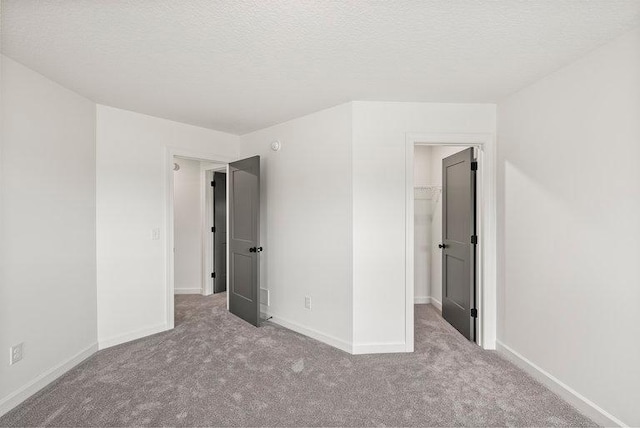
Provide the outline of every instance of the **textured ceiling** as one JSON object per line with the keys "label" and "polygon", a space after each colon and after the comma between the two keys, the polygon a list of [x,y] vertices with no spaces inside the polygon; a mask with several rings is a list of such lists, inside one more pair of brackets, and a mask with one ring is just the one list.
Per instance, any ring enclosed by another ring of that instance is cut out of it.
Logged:
{"label": "textured ceiling", "polygon": [[173,0],[4,0],[2,4],[2,53],[99,103],[233,133],[244,133],[351,100],[458,102],[494,102],[640,24],[640,0],[447,0],[345,1],[259,0],[251,1]]}

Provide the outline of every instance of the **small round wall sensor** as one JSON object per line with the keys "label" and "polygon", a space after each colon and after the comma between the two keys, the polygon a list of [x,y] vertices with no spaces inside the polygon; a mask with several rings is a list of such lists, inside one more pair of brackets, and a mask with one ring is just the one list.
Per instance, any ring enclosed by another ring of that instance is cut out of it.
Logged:
{"label": "small round wall sensor", "polygon": [[281,147],[281,145],[280,141],[276,140],[271,143],[271,149],[274,151],[279,151]]}

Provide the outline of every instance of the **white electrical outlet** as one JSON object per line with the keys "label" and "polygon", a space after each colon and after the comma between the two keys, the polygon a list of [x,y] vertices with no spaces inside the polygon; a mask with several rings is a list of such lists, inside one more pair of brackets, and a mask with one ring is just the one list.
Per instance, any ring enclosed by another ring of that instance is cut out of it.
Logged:
{"label": "white electrical outlet", "polygon": [[160,230],[159,228],[155,228],[153,229],[151,234],[152,240],[159,240],[160,238]]}
{"label": "white electrical outlet", "polygon": [[23,343],[18,343],[20,344],[15,345],[10,348],[10,359],[9,364],[12,365],[22,360],[23,356]]}
{"label": "white electrical outlet", "polygon": [[309,296],[305,296],[305,308],[307,309],[311,309],[311,298]]}

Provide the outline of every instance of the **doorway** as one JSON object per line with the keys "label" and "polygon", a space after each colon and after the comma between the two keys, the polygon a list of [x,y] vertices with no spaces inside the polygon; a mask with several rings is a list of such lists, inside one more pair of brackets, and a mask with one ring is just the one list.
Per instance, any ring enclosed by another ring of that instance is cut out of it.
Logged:
{"label": "doorway", "polygon": [[[167,285],[166,312],[168,329],[175,328],[176,261],[175,200],[176,179],[175,172],[180,170],[179,159],[184,163],[195,162],[200,167],[200,221],[191,220],[191,227],[200,227],[201,244],[201,282],[200,295],[204,297],[213,294],[222,295],[228,311],[255,326],[260,326],[259,257],[263,250],[259,242],[260,204],[260,156],[238,160],[217,156],[201,155],[170,148],[166,152],[166,223]],[[221,190],[218,194],[217,215],[215,203],[216,195],[213,189],[217,180],[225,180],[224,184],[220,183]],[[215,226],[217,220],[226,214],[225,226]],[[217,288],[218,293],[214,293],[215,281],[223,268]],[[218,257],[214,256],[218,246]],[[224,287],[231,292],[224,293]]]}
{"label": "doorway", "polygon": [[[458,241],[469,241],[469,237],[475,233],[475,201],[470,202],[469,198],[475,196],[475,181],[468,180],[474,172],[469,162],[475,159],[473,148],[461,146],[416,146],[414,153],[414,234],[414,280],[416,304],[431,304],[441,315],[444,319],[470,340],[475,341],[475,318],[467,316],[475,310],[475,254],[471,243]],[[459,234],[465,235],[466,239],[455,237]]]}
{"label": "doorway", "polygon": [[[445,147],[456,152],[472,146],[478,163],[476,204],[477,247],[476,252],[477,259],[475,308],[477,312],[475,342],[486,349],[495,349],[496,331],[496,281],[495,190],[494,170],[495,166],[494,138],[493,134],[419,134],[411,133],[406,135],[406,269],[405,286],[406,306],[405,315],[407,352],[413,351],[414,343],[414,303],[430,303],[441,307],[442,301],[435,292],[419,294],[420,285],[426,291],[424,283],[416,285],[415,280],[416,269],[423,269],[418,275],[425,275],[425,269],[417,264],[417,258],[424,257],[424,253],[416,255],[415,238],[415,230],[416,180],[414,168],[416,147]],[[431,239],[434,244],[443,244],[432,234]],[[438,284],[429,283],[429,290],[439,288]],[[441,253],[433,251],[431,257],[441,257]]]}
{"label": "doorway", "polygon": [[[175,294],[191,294],[194,298],[198,296],[207,296],[213,293],[213,279],[211,275],[214,264],[213,237],[211,230],[213,226],[213,193],[210,183],[214,171],[226,172],[228,163],[232,162],[234,158],[203,153],[197,153],[174,148],[167,148],[165,155],[165,174],[166,214],[165,231],[167,239],[165,248],[167,261],[166,282],[166,315],[168,328],[175,328]],[[190,230],[186,241],[176,233],[176,223],[185,220],[184,213],[176,212],[176,205],[184,201],[183,195],[176,197],[176,191],[180,192],[180,186],[188,183],[189,211],[186,215]],[[189,266],[188,276],[181,276],[184,272],[183,267]],[[191,277],[188,288],[182,279]]]}
{"label": "doorway", "polygon": [[173,187],[173,218],[174,294],[198,294],[207,296],[213,293],[226,291],[226,174],[226,164],[173,155],[172,161]]}

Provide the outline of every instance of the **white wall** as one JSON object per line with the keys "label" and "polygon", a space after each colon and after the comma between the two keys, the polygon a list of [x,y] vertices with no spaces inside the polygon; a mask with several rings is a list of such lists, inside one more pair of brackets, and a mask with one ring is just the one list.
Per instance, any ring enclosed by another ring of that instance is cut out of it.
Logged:
{"label": "white wall", "polygon": [[[2,109],[2,157],[1,178],[2,218],[0,244],[0,414],[5,412],[79,360],[96,351],[96,331],[95,148],[94,139],[96,119],[95,104],[4,56],[1,71]],[[24,359],[13,366],[8,365],[8,347],[24,342]]]}
{"label": "white wall", "polygon": [[174,286],[175,294],[198,294],[202,292],[202,241],[203,237],[201,203],[201,168],[200,161],[181,158],[177,158],[173,160],[180,165],[180,169],[174,172],[174,258]]}
{"label": "white wall", "polygon": [[[427,198],[427,192],[422,192],[418,189],[415,193],[414,217],[414,294],[416,303],[427,303],[430,295],[430,287],[432,239],[431,231],[432,209],[433,201]],[[431,154],[432,148],[429,146],[417,146],[415,150],[414,159],[414,185],[417,187],[430,185],[431,176],[430,172],[431,166]]]}
{"label": "white wall", "polygon": [[432,146],[416,146],[414,154],[414,186],[426,186],[431,185],[432,173],[431,175],[432,161]]}
{"label": "white wall", "polygon": [[624,423],[633,426],[640,426],[640,310],[640,167],[640,28],[503,101],[499,106],[498,176],[499,220],[499,341]]}
{"label": "white wall", "polygon": [[[166,148],[173,147],[188,151],[232,158],[237,157],[239,137],[215,131],[104,106],[97,106],[97,262],[98,310],[98,336],[101,348],[166,329],[169,317],[167,310],[167,256],[165,231],[167,227]],[[160,229],[160,240],[152,240],[152,231],[155,227]]]}
{"label": "white wall", "polygon": [[353,102],[353,250],[354,348],[355,352],[400,351],[406,350],[405,335],[405,313],[406,307],[405,284],[405,240],[406,232],[405,197],[406,193],[405,140],[407,133],[495,133],[495,106],[487,104],[450,104],[371,102]]}
{"label": "white wall", "polygon": [[[442,241],[442,195],[441,193],[435,202],[433,218],[431,224],[431,234],[432,238],[430,254],[432,258],[431,262],[430,281],[431,288],[429,294],[436,301],[436,305],[441,304],[442,300],[442,251],[438,246]],[[437,186],[442,186],[442,161],[443,159],[464,149],[464,147],[448,146],[432,146],[432,152],[430,170],[430,182]]]}
{"label": "white wall", "polygon": [[[268,311],[275,321],[343,349],[350,350],[352,317],[352,275],[351,264],[352,256],[351,233],[352,227],[351,204],[351,104],[345,104],[242,136],[242,158],[258,154],[262,157],[261,174],[261,244],[264,248],[261,258],[261,287],[269,289],[271,304]],[[282,142],[282,150],[275,152],[270,150],[270,143],[276,139]],[[311,297],[311,310],[304,309],[305,296]]]}

